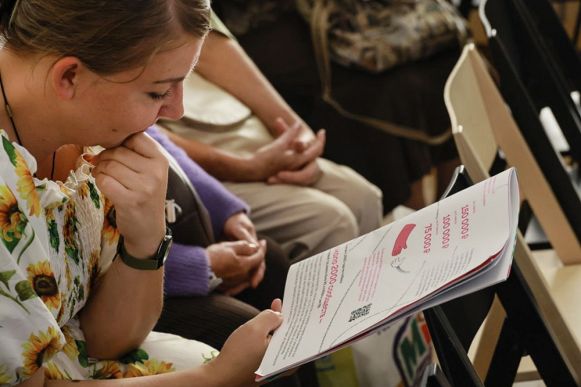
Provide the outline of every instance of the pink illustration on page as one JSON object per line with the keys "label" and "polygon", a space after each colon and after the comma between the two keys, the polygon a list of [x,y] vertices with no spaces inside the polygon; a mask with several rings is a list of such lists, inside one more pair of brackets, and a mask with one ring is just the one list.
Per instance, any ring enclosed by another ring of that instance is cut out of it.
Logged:
{"label": "pink illustration on page", "polygon": [[390,265],[397,270],[402,273],[408,273],[402,266],[405,260],[405,256],[401,255],[404,249],[407,249],[407,243],[410,236],[412,232],[415,228],[417,224],[406,224],[402,229],[394,242],[394,246],[392,250],[392,257],[394,257]]}
{"label": "pink illustration on page", "polygon": [[392,256],[396,256],[400,254],[402,250],[407,248],[407,241],[410,235],[416,226],[416,224],[406,224],[402,229],[396,239],[392,251]]}

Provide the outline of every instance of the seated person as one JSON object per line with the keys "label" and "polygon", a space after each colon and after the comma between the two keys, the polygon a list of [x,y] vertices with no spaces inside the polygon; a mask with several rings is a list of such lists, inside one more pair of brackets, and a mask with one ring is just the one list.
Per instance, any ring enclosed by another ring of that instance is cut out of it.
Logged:
{"label": "seated person", "polygon": [[[155,142],[142,132],[160,117],[178,119],[182,112],[181,83],[196,61],[208,29],[209,9],[208,1],[116,0],[106,0],[96,3],[70,0],[0,2],[0,32],[4,43],[0,51],[0,85],[3,108],[0,112],[0,177],[0,252],[0,385],[37,386],[97,385],[102,386],[224,386],[254,385],[254,374],[273,330],[281,323],[281,314],[266,310],[232,334],[219,355],[209,346],[175,336],[151,332],[162,310],[163,261],[172,240],[165,227],[164,204],[168,162]],[[101,146],[106,149],[97,155],[89,149],[81,149],[64,145]],[[273,309],[280,310],[280,301],[273,302]],[[88,379],[113,379],[94,382]]]}
{"label": "seated person", "polygon": [[227,36],[227,32],[216,23],[216,30],[210,33],[196,71],[184,83],[185,115],[179,122],[164,121],[159,123],[171,130],[170,138],[209,173],[223,182],[228,189],[248,203],[251,209],[250,216],[258,232],[276,240],[291,259],[300,259],[335,246],[378,227],[381,221],[381,192],[351,169],[321,158],[325,143],[325,132],[320,130],[315,136],[311,130],[277,93],[248,58],[238,44]]}
{"label": "seated person", "polygon": [[[421,178],[437,167],[438,198],[447,185],[454,169],[459,163],[451,133],[449,119],[442,95],[445,82],[459,56],[458,48],[440,52],[428,58],[398,66],[374,75],[354,67],[331,62],[333,98],[351,113],[378,120],[400,129],[441,141],[447,136],[448,140],[439,145],[417,141],[401,136],[395,136],[368,123],[361,122],[345,116],[322,98],[321,80],[317,60],[321,53],[314,50],[310,26],[298,11],[296,5],[306,1],[286,0],[215,0],[212,4],[213,9],[236,37],[239,44],[290,106],[313,127],[327,127],[327,137],[325,157],[335,162],[351,167],[383,191],[383,208],[386,213],[401,204],[417,209],[425,205]],[[360,47],[347,47],[356,59]],[[390,3],[381,0],[375,3]]]}

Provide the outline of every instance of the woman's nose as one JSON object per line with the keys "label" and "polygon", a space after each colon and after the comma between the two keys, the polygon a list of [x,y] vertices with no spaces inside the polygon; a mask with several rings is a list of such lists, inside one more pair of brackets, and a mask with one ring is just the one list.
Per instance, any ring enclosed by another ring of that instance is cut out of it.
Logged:
{"label": "woman's nose", "polygon": [[167,99],[160,109],[158,114],[158,118],[164,118],[173,120],[177,120],[181,118],[184,113],[183,100],[183,85],[180,83],[176,85],[174,90],[169,99]]}

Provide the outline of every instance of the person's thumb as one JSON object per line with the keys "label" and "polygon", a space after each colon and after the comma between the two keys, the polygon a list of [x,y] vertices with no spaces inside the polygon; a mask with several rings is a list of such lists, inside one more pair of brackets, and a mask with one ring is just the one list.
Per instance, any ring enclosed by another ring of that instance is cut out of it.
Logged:
{"label": "person's thumb", "polygon": [[258,244],[249,242],[245,240],[240,240],[238,241],[232,242],[231,245],[234,251],[237,255],[243,255],[245,256],[253,254],[258,250],[259,246]]}
{"label": "person's thumb", "polygon": [[253,320],[255,327],[259,332],[263,333],[265,337],[281,325],[283,320],[281,312],[272,311],[270,308],[259,313]]}

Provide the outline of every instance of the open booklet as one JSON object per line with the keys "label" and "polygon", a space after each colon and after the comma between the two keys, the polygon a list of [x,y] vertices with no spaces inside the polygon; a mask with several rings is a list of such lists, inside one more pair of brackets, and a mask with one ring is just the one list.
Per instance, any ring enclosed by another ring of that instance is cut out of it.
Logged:
{"label": "open booklet", "polygon": [[515,169],[510,169],[374,231],[290,266],[286,283],[282,312],[284,319],[282,324],[274,333],[256,375],[257,381],[266,379],[337,350],[403,317],[506,280],[511,268],[518,220],[519,200],[518,186]]}

